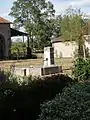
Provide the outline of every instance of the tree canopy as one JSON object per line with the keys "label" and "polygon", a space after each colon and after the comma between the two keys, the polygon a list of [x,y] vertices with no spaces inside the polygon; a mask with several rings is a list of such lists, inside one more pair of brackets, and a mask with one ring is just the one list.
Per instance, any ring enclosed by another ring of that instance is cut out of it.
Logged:
{"label": "tree canopy", "polygon": [[42,49],[46,46],[50,45],[51,44],[51,40],[49,39],[53,36],[56,37],[61,36],[66,40],[76,41],[78,45],[78,53],[80,56],[84,56],[84,51],[83,47],[84,43],[84,39],[83,36],[88,33],[88,25],[85,19],[83,19],[83,14],[80,9],[72,9],[71,7],[67,9],[64,15],[61,15],[55,16],[55,12],[53,4],[49,1],[43,0],[16,0],[13,4],[13,5],[11,9],[10,15],[14,17],[15,18],[14,23],[15,21],[16,26],[22,27],[22,25],[29,34],[30,42],[30,46],[32,49],[36,47],[36,49]]}
{"label": "tree canopy", "polygon": [[86,22],[85,21],[83,17],[83,14],[80,9],[74,9],[70,8],[68,9],[67,9],[65,14],[63,16],[61,23],[61,33],[64,39],[67,40],[76,41],[76,42],[78,46],[78,55],[83,57],[84,55],[85,50],[84,45],[85,40],[84,37],[85,34],[88,34],[88,23]]}
{"label": "tree canopy", "polygon": [[34,46],[34,41],[37,41],[38,45],[39,48],[43,48],[45,46],[50,44],[50,38],[52,35],[52,29],[51,18],[53,18],[55,11],[53,7],[53,5],[49,0],[48,2],[45,0],[16,0],[13,4],[12,8],[11,9],[10,15],[14,17],[15,19],[14,21],[20,28],[22,25],[29,34],[30,38],[31,43],[30,41],[31,48],[35,47]]}

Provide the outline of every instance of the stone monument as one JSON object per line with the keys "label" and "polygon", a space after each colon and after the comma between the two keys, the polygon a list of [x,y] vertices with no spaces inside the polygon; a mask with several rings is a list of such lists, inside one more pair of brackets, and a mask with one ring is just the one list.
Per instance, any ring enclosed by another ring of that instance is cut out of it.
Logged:
{"label": "stone monument", "polygon": [[54,65],[54,48],[52,47],[45,47],[44,50],[44,67],[45,67],[49,66]]}
{"label": "stone monument", "polygon": [[54,64],[54,48],[52,47],[45,47],[44,50],[44,64],[42,68],[41,69],[41,75],[48,75],[53,74],[60,73],[62,70],[61,66],[58,66]]}

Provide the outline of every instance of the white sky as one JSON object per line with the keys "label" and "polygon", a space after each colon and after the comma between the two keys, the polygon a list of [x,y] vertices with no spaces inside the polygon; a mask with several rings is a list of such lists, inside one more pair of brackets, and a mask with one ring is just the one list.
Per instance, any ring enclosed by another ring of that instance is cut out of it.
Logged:
{"label": "white sky", "polygon": [[[82,11],[88,15],[90,15],[90,0],[50,0],[54,5],[55,11],[56,9],[56,14],[60,14],[71,5],[76,8],[81,8]],[[12,20],[14,19],[7,15],[10,13],[11,6],[12,8],[13,2],[16,0],[0,0],[0,16],[5,18],[11,21],[14,21]]]}

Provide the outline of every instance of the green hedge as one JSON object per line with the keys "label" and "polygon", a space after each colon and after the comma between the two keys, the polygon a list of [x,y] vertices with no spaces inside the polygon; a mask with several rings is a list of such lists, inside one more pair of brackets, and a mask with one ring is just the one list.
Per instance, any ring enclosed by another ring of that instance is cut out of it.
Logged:
{"label": "green hedge", "polygon": [[17,79],[20,79],[16,77],[11,76],[13,75],[8,74],[7,76],[7,80],[1,83],[0,86],[0,120],[1,118],[1,117],[10,119],[23,120],[21,119],[28,120],[35,120],[37,117],[40,111],[40,104],[47,100],[50,100],[54,98],[57,93],[61,92],[64,87],[70,85],[68,84],[72,83],[72,79],[67,76],[61,75],[54,75],[50,77],[40,78],[31,78],[33,77],[25,78],[26,80],[27,78],[27,82],[23,82],[22,84],[18,84]]}
{"label": "green hedge", "polygon": [[80,83],[73,85],[72,86],[65,89],[63,91],[61,94],[56,95],[55,99],[54,99],[51,101],[49,101],[41,105],[41,113],[38,120],[90,120],[90,82],[86,82],[88,83]]}
{"label": "green hedge", "polygon": [[77,58],[79,59],[76,59],[74,64],[74,68],[72,72],[75,79],[77,79],[79,81],[84,80],[82,81],[89,80],[90,80],[90,59],[87,59],[85,60],[81,58]]}

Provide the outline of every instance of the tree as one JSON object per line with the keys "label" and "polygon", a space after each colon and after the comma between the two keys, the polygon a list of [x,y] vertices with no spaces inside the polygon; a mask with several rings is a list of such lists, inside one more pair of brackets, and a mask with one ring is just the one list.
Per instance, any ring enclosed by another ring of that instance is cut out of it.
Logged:
{"label": "tree", "polygon": [[14,22],[17,23],[17,24],[19,27],[23,26],[28,33],[29,33],[31,46],[29,47],[33,48],[34,47],[33,42],[37,40],[39,44],[37,45],[42,48],[50,43],[50,38],[52,35],[51,25],[49,21],[50,21],[50,19],[54,16],[55,10],[53,9],[53,5],[50,1],[46,2],[46,0],[18,0],[14,2],[12,7],[11,10],[10,15],[14,17],[15,18]]}
{"label": "tree", "polygon": [[84,57],[85,59],[85,45],[84,36],[86,33],[88,29],[88,25],[87,24],[84,20],[83,17],[83,13],[81,13],[80,9],[74,9],[70,8],[65,11],[67,11],[63,17],[62,19],[61,26],[61,33],[65,40],[67,40],[76,41],[76,42],[78,46],[78,57]]}
{"label": "tree", "polygon": [[53,36],[56,37],[62,36],[61,35],[61,26],[62,16],[61,15],[57,15],[54,19],[51,19],[52,28],[53,32]]}

